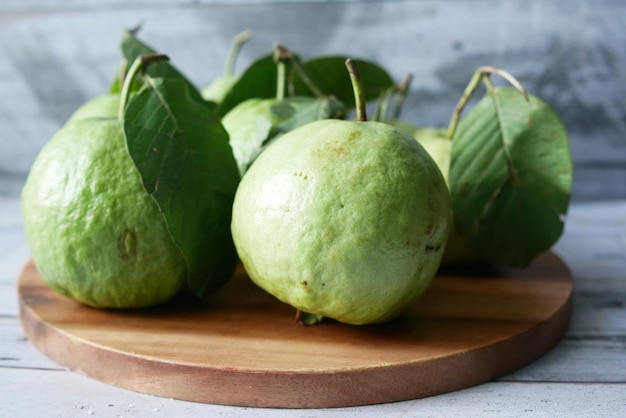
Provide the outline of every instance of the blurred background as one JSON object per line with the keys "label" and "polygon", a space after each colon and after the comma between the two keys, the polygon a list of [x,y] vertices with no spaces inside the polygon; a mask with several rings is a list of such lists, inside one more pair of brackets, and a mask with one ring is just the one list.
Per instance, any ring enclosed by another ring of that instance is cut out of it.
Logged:
{"label": "blurred background", "polygon": [[411,91],[404,107],[403,119],[428,126],[447,126],[456,103],[475,70],[482,65],[493,65],[511,72],[531,92],[551,104],[568,128],[575,166],[573,200],[626,199],[626,3],[622,0],[480,0],[354,1],[185,0],[127,1],[117,0],[2,0],[0,7],[0,196],[18,196],[34,157],[77,106],[108,89],[120,62],[119,41],[122,30],[142,24],[139,38],[169,56],[173,64],[201,88],[220,74],[232,37],[243,29],[252,29],[255,35],[240,54],[236,69],[240,71],[262,54],[269,53],[274,42],[282,43],[305,58],[322,55],[341,54],[374,61],[384,66],[398,82],[409,72],[414,76]]}

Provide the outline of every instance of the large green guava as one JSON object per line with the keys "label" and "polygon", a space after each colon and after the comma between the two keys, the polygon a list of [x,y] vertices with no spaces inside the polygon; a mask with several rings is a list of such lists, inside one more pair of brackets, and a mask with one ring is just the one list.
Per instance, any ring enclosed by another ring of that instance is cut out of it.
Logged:
{"label": "large green guava", "polygon": [[[447,130],[434,128],[419,128],[412,133],[414,137],[426,150],[436,163],[449,187],[449,179],[451,156],[452,140],[447,137]],[[465,239],[451,226],[446,250],[442,259],[442,264],[448,265],[453,264],[459,264],[483,261],[477,252],[470,248]]]}
{"label": "large green guava", "polygon": [[117,117],[120,105],[120,93],[108,93],[94,97],[88,100],[76,109],[70,116],[67,121],[68,122],[95,117],[104,118],[113,118]]}
{"label": "large green guava", "polygon": [[201,90],[201,95],[205,100],[210,101],[217,103],[221,103],[230,90],[238,80],[240,77],[233,75],[226,74],[218,77],[210,84]]}
{"label": "large green guava", "polygon": [[437,272],[447,241],[450,218],[450,197],[444,179],[431,157],[410,135],[385,123],[323,120],[304,125],[280,137],[255,160],[240,183],[233,206],[232,235],[242,263],[253,281],[278,299],[308,314],[327,317],[349,324],[381,323],[394,318],[426,290]]}
{"label": "large green guava", "polygon": [[158,206],[145,190],[138,172],[126,149],[122,123],[116,119],[87,118],[68,123],[58,131],[36,158],[23,189],[21,198],[24,230],[33,259],[44,281],[53,289],[78,301],[95,307],[134,308],[157,304],[168,300],[181,289],[186,279],[186,266],[184,258],[172,239]]}

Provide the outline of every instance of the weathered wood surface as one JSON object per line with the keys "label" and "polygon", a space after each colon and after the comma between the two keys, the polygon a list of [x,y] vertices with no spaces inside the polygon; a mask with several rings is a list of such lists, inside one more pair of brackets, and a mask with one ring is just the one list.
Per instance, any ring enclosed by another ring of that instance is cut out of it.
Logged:
{"label": "weathered wood surface", "polygon": [[174,416],[220,415],[225,416],[281,417],[306,416],[330,417],[349,416],[466,416],[473,413],[482,416],[589,416],[622,417],[626,411],[626,201],[578,203],[571,208],[565,234],[554,249],[572,269],[574,283],[573,313],[569,329],[557,346],[534,363],[492,382],[456,392],[424,399],[371,406],[325,410],[287,411],[204,405],[139,394],[107,385],[66,370],[47,358],[27,341],[19,325],[16,283],[20,270],[30,255],[21,231],[18,201],[14,198],[0,200],[0,415],[45,416],[54,410],[66,416],[86,414],[152,416],[157,412]]}
{"label": "weathered wood surface", "polygon": [[382,326],[355,327],[332,322],[312,327],[302,327],[293,320],[293,310],[255,286],[240,267],[233,279],[204,305],[179,300],[148,310],[121,313],[88,308],[57,294],[45,285],[32,262],[26,264],[19,278],[20,320],[25,334],[31,343],[59,364],[104,382],[145,393],[212,404],[264,407],[319,408],[368,405],[421,398],[475,386],[516,370],[530,363],[551,349],[560,339],[567,327],[571,314],[572,279],[569,269],[553,253],[545,253],[525,270],[477,270],[465,273],[439,274],[426,293],[399,318]]}
{"label": "weathered wood surface", "polygon": [[410,72],[415,76],[403,117],[425,125],[446,125],[457,101],[474,70],[481,65],[494,65],[509,70],[530,90],[554,106],[570,132],[575,166],[574,199],[626,198],[626,60],[624,23],[626,12],[623,2],[606,0],[592,3],[580,0],[547,2],[541,0],[489,1],[326,1],[306,2],[284,1],[183,1],[129,2],[118,0],[92,0],[78,3],[46,0],[6,0],[0,6],[0,194],[17,194],[36,153],[80,103],[106,90],[119,63],[118,41],[121,31],[143,21],[142,38],[172,58],[173,62],[199,86],[207,84],[220,73],[231,37],[240,30],[251,27],[257,36],[245,46],[237,68],[241,69],[278,41],[307,57],[338,52],[382,62],[398,81]]}

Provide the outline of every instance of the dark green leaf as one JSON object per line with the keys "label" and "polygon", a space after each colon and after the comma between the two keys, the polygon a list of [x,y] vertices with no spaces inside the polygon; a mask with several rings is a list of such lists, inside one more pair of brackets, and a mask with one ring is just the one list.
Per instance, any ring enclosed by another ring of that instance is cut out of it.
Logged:
{"label": "dark green leaf", "polygon": [[202,297],[219,287],[231,277],[237,258],[230,234],[231,206],[239,179],[237,167],[228,142],[228,135],[215,115],[191,94],[186,83],[180,80],[147,78],[145,87],[131,98],[126,108],[124,127],[129,152],[142,177],[145,189],[155,200],[160,207],[174,240],[184,255],[188,265],[188,285],[198,296]]}
{"label": "dark green leaf", "polygon": [[[182,74],[177,68],[167,61],[162,61],[151,65],[147,67],[146,73],[153,78],[168,78],[180,81],[186,85],[190,95],[200,102],[204,102],[208,106],[214,107],[214,104],[210,104],[202,99],[201,95],[197,87]],[[150,46],[146,44],[129,32],[124,32],[120,46],[125,62],[130,63],[134,62],[136,58],[142,55],[156,53],[157,51]],[[141,86],[140,77],[134,80],[134,86],[132,91],[137,91]]]}
{"label": "dark green leaf", "polygon": [[452,144],[450,176],[450,185],[455,223],[459,233],[465,236],[472,247],[493,263],[522,267],[527,265],[539,254],[549,249],[562,234],[564,218],[569,205],[572,179],[572,162],[567,132],[557,115],[546,103],[531,95],[528,103],[521,93],[513,88],[501,87],[487,93],[461,121]]}
{"label": "dark green leaf", "polygon": [[[355,107],[354,93],[351,80],[345,64],[347,57],[337,56],[315,58],[303,63],[304,70],[322,92],[326,95],[333,95],[350,109]],[[377,100],[382,93],[394,85],[394,81],[385,69],[374,63],[363,60],[355,59],[363,82],[365,101]],[[313,94],[300,77],[296,76],[294,82],[296,95],[314,96]]]}
{"label": "dark green leaf", "polygon": [[218,108],[219,115],[222,116],[237,105],[248,99],[255,98],[267,99],[276,97],[277,93],[278,74],[277,65],[273,59],[273,55],[268,55],[259,59],[250,65],[241,75],[236,83],[235,83]]}

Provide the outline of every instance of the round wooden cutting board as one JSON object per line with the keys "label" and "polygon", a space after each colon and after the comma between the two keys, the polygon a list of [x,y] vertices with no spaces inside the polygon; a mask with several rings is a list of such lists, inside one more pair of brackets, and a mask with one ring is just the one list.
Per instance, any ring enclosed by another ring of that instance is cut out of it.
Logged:
{"label": "round wooden cutting board", "polygon": [[240,268],[233,279],[205,305],[183,296],[167,304],[151,309],[115,311],[89,308],[57,294],[48,288],[41,279],[32,261],[26,264],[19,278],[19,291],[21,322],[26,336],[38,349],[63,366],[109,384],[154,395],[207,403],[262,407],[313,408],[363,405],[413,399],[453,391],[484,382],[513,371],[536,359],[556,344],[567,328],[571,311],[572,277],[564,263],[554,253],[545,253],[525,270],[498,269],[485,267],[439,274],[425,295],[402,316],[387,324],[374,326],[350,326],[331,321],[306,328],[294,320],[294,310],[253,285]]}

